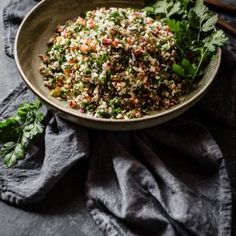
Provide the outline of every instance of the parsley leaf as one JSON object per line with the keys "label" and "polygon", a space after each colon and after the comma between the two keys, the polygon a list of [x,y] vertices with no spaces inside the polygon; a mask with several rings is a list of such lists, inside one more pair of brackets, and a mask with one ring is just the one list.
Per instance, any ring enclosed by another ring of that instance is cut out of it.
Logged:
{"label": "parsley leaf", "polygon": [[201,33],[206,32],[208,32],[214,29],[215,29],[215,24],[216,24],[218,19],[217,15],[216,15],[209,11],[207,7],[204,4],[203,0],[197,0],[196,3],[195,7],[192,10],[190,14],[190,19],[192,22],[196,22],[197,24],[198,33],[197,40],[198,42],[201,38]]}
{"label": "parsley leaf", "polygon": [[9,142],[5,144],[4,144],[2,148],[1,147],[0,155],[3,156],[3,160],[7,167],[11,167],[17,164],[18,160],[20,160],[24,158],[24,148],[20,142]]}
{"label": "parsley leaf", "polygon": [[205,38],[204,42],[205,42],[203,47],[207,49],[208,51],[213,52],[216,50],[216,47],[219,47],[223,45],[228,40],[225,35],[223,31],[221,30],[217,30],[219,31],[214,32],[209,36],[206,38]]}
{"label": "parsley leaf", "polygon": [[160,0],[162,1],[158,1],[151,7],[146,7],[146,11],[150,14],[158,14],[162,16],[163,17],[169,18],[174,15],[176,14],[180,14],[181,8],[181,4],[180,2],[176,2],[176,3],[172,1]]}
{"label": "parsley leaf", "polygon": [[204,4],[204,0],[161,0],[150,6],[150,5],[146,8],[147,14],[157,20],[161,19],[164,23],[168,25],[175,38],[177,55],[175,63],[172,67],[172,71],[178,76],[184,79],[187,79],[190,87],[195,80],[195,78],[203,74],[206,66],[209,63],[217,48],[222,46],[227,40],[227,39],[223,31],[217,30],[215,26],[218,19],[217,15],[210,11]]}
{"label": "parsley leaf", "polygon": [[183,78],[186,78],[194,76],[195,72],[195,69],[193,64],[191,64],[191,63],[187,58],[183,58],[183,61],[182,59],[181,64],[174,64],[172,67],[173,72]]}
{"label": "parsley leaf", "polygon": [[40,112],[41,103],[37,100],[32,103],[25,103],[21,105],[18,109],[16,114],[12,117],[0,122],[0,143],[3,144],[0,150],[0,155],[3,159],[3,160],[7,167],[11,167],[17,164],[18,161],[23,159],[28,145],[33,138],[38,134],[43,133],[43,126],[41,123],[44,117],[44,113]]}
{"label": "parsley leaf", "polygon": [[183,77],[185,76],[185,72],[183,67],[182,66],[178,64],[174,64],[172,67],[173,72],[178,75],[178,76]]}
{"label": "parsley leaf", "polygon": [[219,18],[215,15],[212,16],[207,20],[206,21],[202,26],[202,30],[203,32],[207,32],[212,30],[215,29],[215,24],[217,23],[218,19]]}
{"label": "parsley leaf", "polygon": [[10,118],[4,121],[0,122],[0,141],[1,143],[8,142],[10,140],[16,140],[16,137],[19,133],[20,132],[19,125],[18,121],[14,118]]}

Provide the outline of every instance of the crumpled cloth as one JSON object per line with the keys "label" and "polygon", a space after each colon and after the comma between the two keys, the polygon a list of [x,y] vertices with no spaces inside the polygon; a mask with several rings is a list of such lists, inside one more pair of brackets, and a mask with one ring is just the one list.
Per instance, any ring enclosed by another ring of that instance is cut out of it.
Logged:
{"label": "crumpled cloth", "polygon": [[[44,120],[45,132],[31,143],[27,151],[26,158],[15,167],[11,169],[6,168],[0,161],[0,196],[3,200],[16,205],[25,205],[37,202],[45,197],[47,193],[75,163],[88,162],[86,186],[87,192],[87,208],[92,217],[106,236],[117,235],[169,236],[176,235],[231,235],[232,196],[230,184],[223,155],[215,139],[202,121],[206,119],[226,125],[234,129],[236,122],[235,98],[236,90],[236,66],[236,54],[231,43],[223,51],[222,63],[219,74],[205,97],[193,108],[180,117],[162,125],[139,131],[125,132],[113,132],[93,130],[73,124],[61,118],[44,108],[46,116]],[[33,0],[12,0],[4,11],[6,33],[7,53],[12,56],[14,35],[19,22],[14,21],[15,16],[24,16],[29,9],[35,4]],[[20,103],[34,99],[34,95],[22,84],[0,104],[0,119],[6,118],[15,112]]]}

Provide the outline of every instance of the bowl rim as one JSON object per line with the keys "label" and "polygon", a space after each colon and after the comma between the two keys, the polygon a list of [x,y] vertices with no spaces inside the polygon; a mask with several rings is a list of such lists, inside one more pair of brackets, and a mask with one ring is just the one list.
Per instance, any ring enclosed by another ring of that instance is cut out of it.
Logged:
{"label": "bowl rim", "polygon": [[15,38],[14,49],[14,56],[18,70],[23,80],[26,84],[31,90],[37,96],[44,102],[49,105],[53,108],[60,112],[68,114],[76,118],[84,119],[97,122],[118,124],[125,123],[133,123],[151,120],[169,115],[181,109],[183,109],[193,102],[198,100],[204,93],[211,84],[215,77],[218,72],[221,63],[222,57],[222,49],[218,47],[217,53],[219,58],[217,61],[215,69],[211,77],[205,85],[195,94],[188,99],[170,108],[165,110],[161,110],[160,113],[153,114],[144,116],[139,118],[125,119],[103,118],[95,117],[91,115],[87,115],[86,113],[79,113],[78,110],[67,109],[61,105],[56,104],[38,91],[33,84],[29,81],[22,68],[20,62],[18,55],[18,42],[22,32],[23,27],[30,17],[32,13],[36,11],[41,6],[49,0],[43,0],[37,4],[33,7],[25,17],[21,23],[19,27]]}

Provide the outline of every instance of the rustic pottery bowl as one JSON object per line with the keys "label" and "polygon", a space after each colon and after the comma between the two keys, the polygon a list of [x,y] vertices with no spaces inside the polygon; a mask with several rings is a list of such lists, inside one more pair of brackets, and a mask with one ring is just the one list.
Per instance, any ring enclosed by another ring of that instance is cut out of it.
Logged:
{"label": "rustic pottery bowl", "polygon": [[132,130],[145,128],[160,124],[172,119],[180,115],[196,103],[204,94],[212,82],[219,68],[221,57],[221,50],[219,49],[217,54],[211,62],[208,67],[203,78],[199,83],[196,89],[186,96],[182,103],[174,106],[167,110],[158,111],[148,116],[140,118],[128,120],[122,120],[95,118],[81,113],[66,106],[65,102],[57,100],[49,95],[49,90],[44,85],[39,70],[40,61],[39,54],[44,54],[47,49],[47,44],[48,40],[53,33],[57,25],[65,23],[66,20],[74,18],[78,16],[84,11],[94,9],[98,7],[121,7],[142,8],[144,5],[144,1],[136,0],[77,0],[44,0],[39,3],[27,16],[22,23],[17,34],[15,46],[15,57],[17,65],[23,79],[27,85],[41,100],[47,106],[60,116],[66,119],[84,126],[98,129],[111,130]]}

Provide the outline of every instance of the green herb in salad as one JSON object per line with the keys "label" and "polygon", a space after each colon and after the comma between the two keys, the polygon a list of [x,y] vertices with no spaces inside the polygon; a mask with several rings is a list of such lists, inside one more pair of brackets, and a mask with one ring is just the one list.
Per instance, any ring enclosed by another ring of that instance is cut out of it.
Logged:
{"label": "green herb in salad", "polygon": [[189,81],[190,86],[194,83],[195,79],[203,74],[205,68],[215,53],[217,48],[222,46],[227,42],[227,38],[222,30],[217,30],[215,26],[218,19],[217,15],[210,11],[204,4],[203,0],[198,0],[194,1],[190,0],[162,0],[155,3],[151,2],[152,5],[145,8],[149,16],[151,16],[155,19],[159,19],[168,25],[173,33],[176,40],[178,58],[176,59],[177,63],[172,66],[173,72],[179,76]]}
{"label": "green herb in salad", "polygon": [[7,167],[12,167],[16,165],[18,161],[23,159],[25,156],[25,152],[30,141],[38,134],[43,133],[43,126],[41,123],[45,115],[40,111],[41,104],[37,99],[35,102],[29,103],[24,103],[18,108],[17,113],[13,116],[7,119],[0,122],[0,144],[2,144],[0,151],[0,155],[3,159],[4,162]]}

